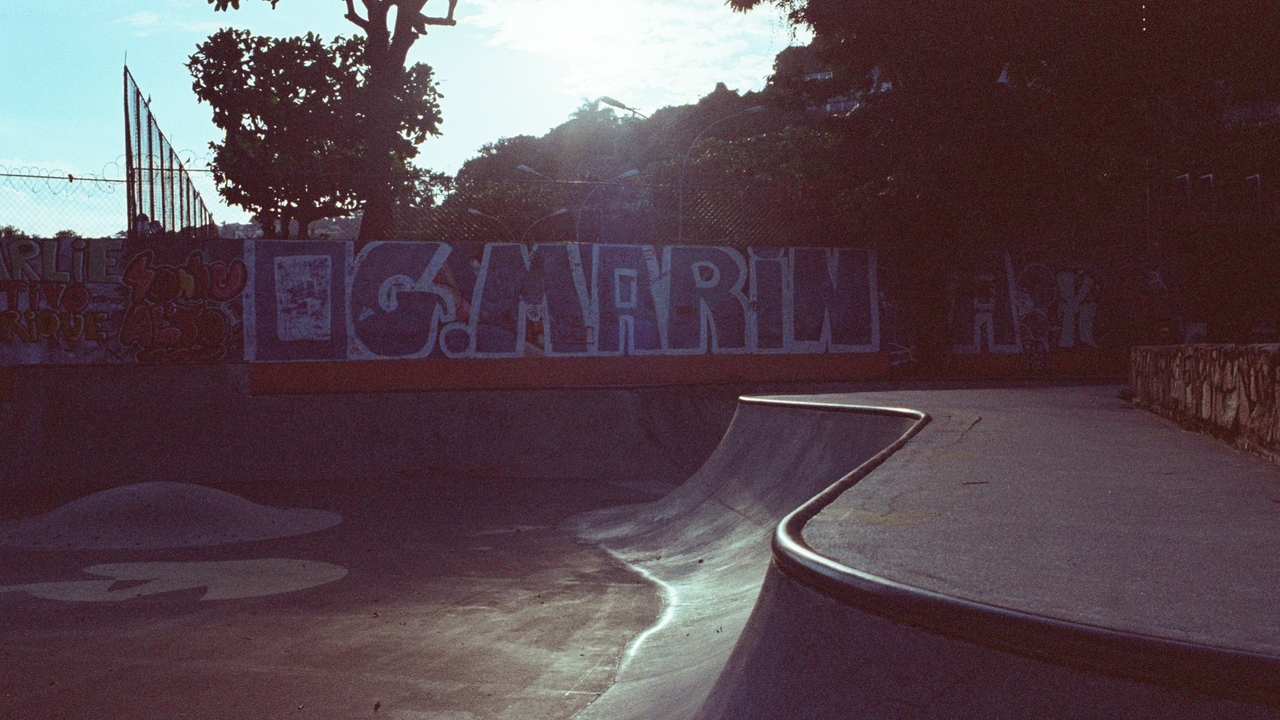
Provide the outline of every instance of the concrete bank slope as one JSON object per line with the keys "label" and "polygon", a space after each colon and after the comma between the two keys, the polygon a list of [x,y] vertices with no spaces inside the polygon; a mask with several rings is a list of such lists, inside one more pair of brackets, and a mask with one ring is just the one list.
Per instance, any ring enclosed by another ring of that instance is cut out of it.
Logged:
{"label": "concrete bank slope", "polygon": [[0,402],[0,488],[66,489],[71,497],[125,484],[168,481],[211,484],[231,482],[308,482],[392,474],[611,480],[641,476],[664,490],[688,478],[712,451],[732,416],[737,393],[728,387],[691,387],[462,391],[328,395],[251,396],[245,364],[191,367],[105,367],[17,368],[12,402]]}
{"label": "concrete bank slope", "polygon": [[[1173,718],[1280,717],[1280,615],[1274,603],[1280,566],[1280,468],[1124,404],[1111,387],[905,392],[745,400],[715,456],[675,495],[629,511],[615,508],[577,519],[577,530],[659,581],[669,604],[659,623],[633,641],[616,684],[580,717]],[[768,517],[780,518],[770,551],[755,529]],[[896,413],[859,413],[853,407],[906,408]],[[843,480],[816,499],[825,477]]]}
{"label": "concrete bank slope", "polygon": [[814,412],[810,409],[743,399],[720,445],[697,473],[670,494],[652,503],[603,509],[570,519],[566,529],[587,541],[599,543],[659,587],[666,607],[656,623],[631,641],[619,665],[615,684],[576,718],[689,718],[701,707],[750,616],[770,561],[770,538],[780,518],[896,441],[911,426],[911,418],[867,412]]}

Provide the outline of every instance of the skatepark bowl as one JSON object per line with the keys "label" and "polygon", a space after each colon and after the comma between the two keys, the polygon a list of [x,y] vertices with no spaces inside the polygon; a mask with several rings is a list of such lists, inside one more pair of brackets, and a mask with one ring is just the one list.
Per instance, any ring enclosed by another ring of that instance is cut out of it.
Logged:
{"label": "skatepark bowl", "polygon": [[173,373],[145,404],[124,374],[110,392],[82,402],[93,377],[71,373],[0,409],[9,439],[0,530],[0,717],[24,718],[1280,718],[1280,617],[1274,604],[1280,568],[1280,468],[1137,409],[1100,385],[861,391],[849,387],[791,388],[786,396],[719,387],[264,397],[211,395],[208,381]]}

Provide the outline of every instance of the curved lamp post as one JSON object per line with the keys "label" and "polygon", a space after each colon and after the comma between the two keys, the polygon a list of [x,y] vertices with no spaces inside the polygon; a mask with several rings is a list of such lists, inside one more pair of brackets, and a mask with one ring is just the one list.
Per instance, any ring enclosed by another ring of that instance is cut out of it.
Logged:
{"label": "curved lamp post", "polygon": [[608,96],[601,96],[598,101],[610,106],[627,111],[643,119],[648,119],[649,116],[642,113],[635,109],[625,105],[619,101]]}
{"label": "curved lamp post", "polygon": [[550,182],[556,183],[560,182],[524,164],[518,164],[515,169],[523,172],[534,175]]}
{"label": "curved lamp post", "polygon": [[474,208],[469,208],[467,212],[470,214],[490,220],[498,224],[505,232],[511,241],[515,242],[516,240],[514,234],[506,224],[496,217],[488,215]]}
{"label": "curved lamp post", "polygon": [[575,243],[580,243],[580,224],[582,213],[590,199],[601,187],[619,182],[626,179],[639,175],[639,170],[634,169],[623,173],[615,178],[599,183],[588,193],[579,206],[575,221]]}
{"label": "curved lamp post", "polygon": [[545,220],[565,214],[566,214],[570,211],[566,208],[562,208],[556,210],[553,212],[534,221],[526,229],[520,238],[520,242],[523,243],[533,227]]}
{"label": "curved lamp post", "polygon": [[[639,170],[635,169],[629,170],[609,180],[597,182],[583,181],[565,181],[557,180],[540,172],[535,169],[524,164],[516,165],[516,170],[533,175],[548,182],[554,183],[558,186],[571,185],[593,184],[594,186],[578,205],[575,217],[575,243],[580,243],[580,236],[581,216],[586,206],[594,194],[604,186],[616,183],[639,175]],[[552,214],[550,217],[568,211],[562,210]],[[607,102],[610,98],[601,98]],[[541,218],[535,223],[548,218]]]}
{"label": "curved lamp post", "polygon": [[720,119],[703,128],[694,139],[686,153],[680,172],[679,181],[678,226],[678,241],[683,242],[683,219],[684,189],[687,166],[692,151],[704,134],[712,128],[726,121],[745,115],[756,114],[765,110],[764,106],[755,106]]}

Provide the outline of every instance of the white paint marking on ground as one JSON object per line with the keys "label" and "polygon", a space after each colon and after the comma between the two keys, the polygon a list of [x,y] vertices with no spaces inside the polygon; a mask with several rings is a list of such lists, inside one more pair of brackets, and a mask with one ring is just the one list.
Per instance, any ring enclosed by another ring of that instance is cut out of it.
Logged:
{"label": "white paint marking on ground", "polygon": [[[0,586],[0,592],[22,591],[39,598],[75,602],[109,602],[126,600],[172,592],[204,588],[203,601],[236,599],[274,595],[301,590],[337,581],[348,574],[347,569],[338,565],[315,561],[275,558],[234,561],[200,562],[152,562],[97,565],[86,568],[82,572],[108,578],[104,580],[82,580]],[[123,581],[143,582],[113,591],[112,586]]]}
{"label": "white paint marking on ground", "polygon": [[565,697],[575,694],[600,694],[597,692],[587,692],[577,691],[577,689],[591,674],[597,670],[600,666],[609,657],[606,655],[602,655],[590,669],[584,673],[576,683],[565,693]]}

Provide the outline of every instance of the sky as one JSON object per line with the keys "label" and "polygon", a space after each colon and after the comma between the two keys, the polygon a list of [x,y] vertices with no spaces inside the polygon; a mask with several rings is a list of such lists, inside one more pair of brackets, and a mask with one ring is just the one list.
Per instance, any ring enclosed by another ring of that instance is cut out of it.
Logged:
{"label": "sky", "polygon": [[[452,173],[485,143],[520,134],[540,135],[566,120],[583,102],[606,94],[646,113],[662,107],[693,102],[721,83],[743,92],[762,88],[776,54],[790,44],[807,42],[808,36],[793,34],[777,10],[766,6],[746,14],[730,12],[722,0],[459,0],[456,27],[434,27],[412,49],[409,60],[433,66],[442,92],[443,136],[429,140],[421,149],[419,165]],[[200,41],[227,25],[271,36],[295,36],[311,30],[326,38],[359,32],[344,17],[343,0],[281,0],[275,11],[263,0],[241,0],[241,10],[216,14],[205,0],[2,0],[0,10],[0,173],[22,169],[122,177],[123,149],[122,68],[126,60],[171,143],[194,168],[202,166],[210,142],[219,139],[208,106],[197,103],[185,63]],[[109,195],[100,186],[0,178],[0,226],[14,224],[29,232],[48,233],[68,226],[95,235],[120,222],[113,220],[124,190]],[[209,178],[195,172],[197,185],[218,221],[248,222],[246,213],[222,205]],[[444,15],[447,0],[429,0],[427,14]]]}

